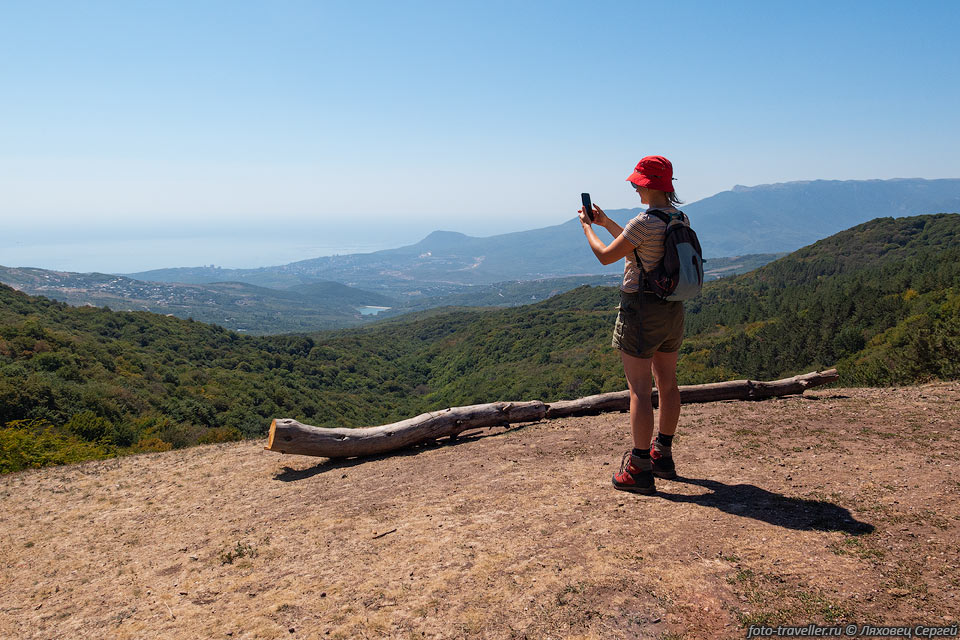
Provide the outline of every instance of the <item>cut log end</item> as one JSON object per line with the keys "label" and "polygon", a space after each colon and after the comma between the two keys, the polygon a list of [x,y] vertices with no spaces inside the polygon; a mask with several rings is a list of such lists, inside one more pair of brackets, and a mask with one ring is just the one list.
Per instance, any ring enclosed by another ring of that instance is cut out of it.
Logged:
{"label": "cut log end", "polygon": [[271,423],[269,430],[268,438],[268,442],[265,448],[267,450],[272,450],[275,437],[276,433],[276,418]]}

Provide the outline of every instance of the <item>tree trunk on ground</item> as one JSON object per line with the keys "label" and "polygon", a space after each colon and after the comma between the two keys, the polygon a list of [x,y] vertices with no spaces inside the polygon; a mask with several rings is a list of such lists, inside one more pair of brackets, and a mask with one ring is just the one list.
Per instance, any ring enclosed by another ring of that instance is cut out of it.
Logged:
{"label": "tree trunk on ground", "polygon": [[[507,425],[512,423],[533,422],[543,419],[596,414],[606,412],[629,410],[629,391],[621,391],[547,404],[539,401],[517,402],[500,402],[453,408],[432,412],[391,424],[364,428],[323,428],[302,424],[292,419],[274,419],[271,425],[266,449],[276,452],[337,458],[375,455],[446,436],[455,436],[468,429]],[[731,400],[752,400],[801,393],[808,388],[834,382],[839,378],[836,369],[810,373],[770,382],[743,380],[679,387],[683,404]],[[658,395],[656,389],[651,396],[656,407]]]}
{"label": "tree trunk on ground", "polygon": [[267,449],[278,452],[331,457],[346,457],[374,455],[446,436],[454,436],[468,429],[539,421],[545,417],[546,407],[540,400],[516,403],[500,402],[452,408],[424,414],[392,424],[366,428],[323,428],[305,425],[291,419],[275,419],[271,425]]}
{"label": "tree trunk on ground", "polygon": [[[771,382],[745,380],[741,380],[695,385],[680,386],[681,404],[689,404],[728,400],[757,400],[773,397],[801,393],[807,388],[835,382],[838,378],[837,370],[832,369],[824,372],[813,372]],[[579,398],[575,400],[554,402],[548,405],[546,418],[554,418],[629,410],[629,391],[621,391]],[[651,396],[654,408],[658,406],[658,391],[654,389]]]}

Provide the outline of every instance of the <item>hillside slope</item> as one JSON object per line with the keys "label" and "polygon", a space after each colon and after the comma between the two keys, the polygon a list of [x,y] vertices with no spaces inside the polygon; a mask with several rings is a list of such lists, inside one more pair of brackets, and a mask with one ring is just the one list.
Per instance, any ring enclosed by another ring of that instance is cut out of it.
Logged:
{"label": "hillside slope", "polygon": [[373,638],[670,638],[681,640],[744,638],[749,624],[952,624],[960,608],[957,586],[960,507],[954,471],[960,419],[960,385],[954,383],[895,389],[832,389],[761,402],[728,402],[684,407],[675,447],[681,479],[658,482],[658,497],[616,493],[609,484],[628,439],[625,414],[553,421],[476,433],[452,445],[423,447],[392,457],[339,463],[262,451],[263,441],[227,444],[0,476],[0,637],[9,638]]}
{"label": "hillside slope", "polygon": [[875,219],[810,245],[753,272],[714,283],[688,304],[687,349],[699,352],[701,365],[761,378],[774,371],[839,365],[843,381],[861,384],[899,384],[922,380],[924,375],[948,380],[960,375],[960,214],[944,214],[893,219]]}

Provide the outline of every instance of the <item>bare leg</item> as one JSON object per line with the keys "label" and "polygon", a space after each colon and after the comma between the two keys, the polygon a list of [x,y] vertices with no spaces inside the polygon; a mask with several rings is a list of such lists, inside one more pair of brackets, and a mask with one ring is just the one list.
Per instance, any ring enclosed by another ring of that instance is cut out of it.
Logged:
{"label": "bare leg", "polygon": [[651,398],[652,382],[651,367],[652,359],[644,359],[631,356],[621,351],[621,356],[630,392],[630,417],[632,438],[634,447],[642,450],[649,448],[652,440],[654,420]]}
{"label": "bare leg", "polygon": [[678,352],[667,353],[657,352],[652,359],[652,366],[657,385],[659,397],[659,432],[665,435],[674,435],[677,427],[680,411],[680,395],[677,382],[676,372],[678,357]]}

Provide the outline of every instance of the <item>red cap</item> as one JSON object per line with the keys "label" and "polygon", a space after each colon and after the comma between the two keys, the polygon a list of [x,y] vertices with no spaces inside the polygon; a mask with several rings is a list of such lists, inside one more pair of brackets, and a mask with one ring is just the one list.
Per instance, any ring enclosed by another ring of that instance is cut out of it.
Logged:
{"label": "red cap", "polygon": [[673,174],[673,167],[669,160],[661,156],[647,156],[640,160],[634,171],[626,180],[638,186],[668,192],[673,192],[674,188],[672,184]]}

